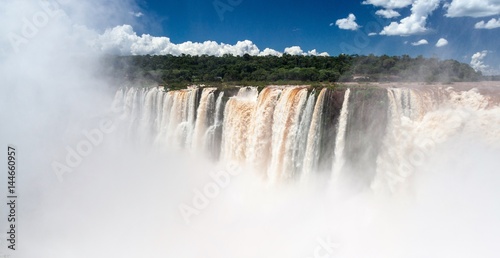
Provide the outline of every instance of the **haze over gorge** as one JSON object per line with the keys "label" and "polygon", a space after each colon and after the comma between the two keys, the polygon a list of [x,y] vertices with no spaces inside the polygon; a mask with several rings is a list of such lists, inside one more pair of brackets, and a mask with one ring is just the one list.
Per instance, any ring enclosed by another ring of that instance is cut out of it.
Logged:
{"label": "haze over gorge", "polygon": [[[28,1],[5,0],[0,9],[0,127],[1,168],[0,173],[0,257],[25,258],[68,258],[261,257],[344,257],[349,258],[498,257],[500,237],[500,173],[500,84],[497,80],[495,28],[498,2],[488,0],[471,10],[464,1],[376,1],[332,2],[313,7],[297,2],[288,5],[250,1],[221,1],[229,6],[222,19],[211,1],[178,2],[170,1],[60,0]],[[358,34],[368,32],[369,27],[377,30],[365,47],[342,55],[341,43],[352,43]],[[209,47],[210,52],[186,51],[192,47]],[[168,47],[176,53],[155,53]],[[401,31],[411,23],[415,31]]]}
{"label": "haze over gorge", "polygon": [[[118,89],[112,107],[119,115],[122,141],[135,143],[146,148],[177,150],[197,160],[217,164],[223,172],[203,172],[191,193],[180,197],[177,213],[187,225],[208,231],[199,234],[219,239],[194,254],[221,257],[236,255],[231,251],[217,246],[230,239],[237,254],[246,257],[262,256],[307,257],[307,244],[301,242],[302,237],[313,231],[328,242],[330,249],[311,251],[341,257],[412,257],[473,254],[479,251],[473,245],[486,245],[482,251],[485,257],[495,248],[486,243],[495,238],[497,208],[494,201],[498,176],[495,167],[500,141],[498,84],[494,82],[446,84],[395,83],[364,86],[349,83],[346,87],[314,89],[308,86],[267,86],[259,91],[256,87],[232,87],[221,90],[213,87],[193,87],[165,92],[163,87]],[[285,248],[285,241],[296,241],[293,248]],[[249,242],[253,249],[238,253]],[[186,173],[165,168],[165,173]],[[267,248],[264,239],[268,239],[274,244]],[[455,249],[441,248],[451,244]],[[462,241],[468,245],[454,246]]]}

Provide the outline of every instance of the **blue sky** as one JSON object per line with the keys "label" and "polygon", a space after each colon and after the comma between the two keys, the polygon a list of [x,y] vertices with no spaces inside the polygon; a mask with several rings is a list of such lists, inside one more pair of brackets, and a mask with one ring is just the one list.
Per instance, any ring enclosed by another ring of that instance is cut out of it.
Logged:
{"label": "blue sky", "polygon": [[0,56],[12,49],[16,52],[42,37],[49,28],[58,28],[58,22],[70,26],[66,30],[73,32],[78,39],[73,42],[87,42],[91,48],[107,53],[124,55],[167,54],[179,55],[184,54],[199,55],[204,54],[220,56],[224,54],[242,55],[246,53],[253,55],[280,55],[284,53],[304,55],[374,54],[401,55],[436,57],[443,59],[451,58],[467,63],[486,74],[500,74],[500,0],[343,0],[289,1],[281,0],[270,1],[256,0],[191,0],[187,1],[171,0],[44,0],[31,2],[9,0],[5,10],[1,10],[3,24],[0,30]]}
{"label": "blue sky", "polygon": [[[94,48],[107,53],[124,55],[167,54],[179,55],[184,53],[194,55],[206,54],[219,56],[224,54],[279,55],[283,53],[307,55],[372,54],[402,55],[450,58],[467,63],[486,74],[500,74],[500,0],[336,0],[296,1],[284,0],[267,1],[261,0],[193,0],[186,1],[172,0],[45,0],[35,3],[10,0],[4,15],[0,33],[0,55],[25,48],[36,39],[40,41],[47,30],[58,28],[57,22],[67,24],[79,39],[72,42],[87,42]],[[36,20],[49,14],[52,20]],[[25,5],[16,9],[16,3]],[[55,11],[44,13],[50,9]]]}
{"label": "blue sky", "polygon": [[[244,40],[250,40],[261,50],[268,48],[283,52],[286,47],[299,46],[305,51],[315,49],[319,52],[326,52],[330,55],[337,55],[341,53],[354,54],[398,55],[407,54],[412,55],[436,56],[443,59],[450,58],[469,63],[474,54],[486,51],[481,64],[486,65],[492,70],[499,70],[500,63],[498,58],[500,37],[500,21],[500,1],[459,0],[447,1],[431,0],[423,1],[402,0],[371,0],[364,4],[360,1],[336,0],[303,1],[223,0],[201,0],[181,1],[145,0],[139,3],[140,8],[134,12],[140,12],[144,15],[136,18],[145,26],[133,29],[138,35],[145,34],[168,37],[172,43],[178,44],[186,41],[203,42],[207,40],[232,44]],[[391,35],[380,35],[381,31],[392,22],[401,23],[402,19],[412,15],[417,1],[438,6],[416,14],[416,18],[426,17],[424,24],[420,24],[426,31],[409,32],[407,36],[402,33]],[[348,18],[349,14],[354,14],[358,29],[342,29],[336,24],[337,20]],[[386,18],[376,14],[377,10],[393,10],[401,15],[393,18]],[[475,24],[482,21],[486,23],[494,18],[489,29],[476,29]],[[441,47],[434,46],[441,37],[449,43]],[[411,44],[419,41],[426,43],[418,46]],[[408,5],[398,8],[393,5],[403,5],[405,1]],[[481,13],[480,7],[491,11]],[[450,14],[452,6],[456,14]],[[486,2],[491,6],[480,6]],[[371,33],[377,35],[367,36]]]}

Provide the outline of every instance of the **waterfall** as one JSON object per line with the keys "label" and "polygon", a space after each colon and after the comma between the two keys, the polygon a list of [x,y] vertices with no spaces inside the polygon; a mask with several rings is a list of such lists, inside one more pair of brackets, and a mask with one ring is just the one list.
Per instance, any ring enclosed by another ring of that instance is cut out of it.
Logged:
{"label": "waterfall", "polygon": [[123,113],[124,111],[123,109],[125,105],[124,103],[125,101],[125,97],[126,89],[124,88],[120,88],[115,94],[112,105],[111,112],[113,112],[117,114]]}
{"label": "waterfall", "polygon": [[157,88],[152,88],[148,91],[144,91],[143,94],[144,103],[141,107],[141,114],[139,120],[139,135],[142,141],[148,142],[153,135],[153,130],[155,122],[154,118],[156,117],[156,100],[158,91]]}
{"label": "waterfall", "polygon": [[183,134],[185,138],[185,143],[184,141],[185,146],[191,146],[193,141],[193,134],[195,125],[197,108],[197,104],[198,104],[197,100],[198,88],[195,88],[189,92],[189,94],[187,106],[187,119],[184,124],[183,128],[181,129]]}
{"label": "waterfall", "polygon": [[377,164],[377,158],[383,145],[383,139],[387,132],[388,110],[387,90],[380,88],[351,88],[348,101],[348,110],[345,134],[345,145],[343,153],[344,161],[342,170],[346,173],[341,173],[339,179],[345,185],[352,189],[362,189],[368,187],[375,176]]}
{"label": "waterfall", "polygon": [[156,106],[156,116],[154,122],[154,130],[156,135],[160,133],[161,128],[162,116],[163,118],[164,102],[166,101],[167,95],[161,90],[157,89],[155,108]]}
{"label": "waterfall", "polygon": [[192,144],[191,148],[195,151],[204,151],[205,145],[204,143],[205,141],[206,130],[213,124],[211,117],[214,105],[214,92],[217,88],[203,88],[202,92],[199,105],[197,111],[197,117],[196,122],[194,128]]}
{"label": "waterfall", "polygon": [[156,138],[155,143],[160,146],[169,144],[168,143],[167,138],[169,126],[171,111],[173,104],[173,93],[171,92],[167,92],[169,93],[164,94],[163,102],[161,105],[161,117],[159,123],[159,127],[158,134]]}
{"label": "waterfall", "polygon": [[495,112],[498,108],[498,104],[477,90],[462,91],[451,88],[392,88],[362,87],[346,89],[322,89],[319,93],[306,86],[267,86],[260,91],[255,87],[244,87],[225,89],[192,87],[187,89],[166,92],[159,88],[122,88],[116,92],[113,102],[113,111],[118,113],[125,131],[126,140],[168,148],[188,150],[193,155],[205,155],[217,162],[235,162],[247,166],[265,181],[275,183],[297,179],[306,181],[316,174],[326,171],[333,183],[348,183],[352,189],[364,189],[368,187],[378,191],[396,192],[404,189],[428,156],[438,145],[466,132],[486,141],[500,144],[499,119]]}
{"label": "waterfall", "polygon": [[273,116],[274,118],[272,125],[271,160],[268,176],[271,182],[290,178],[293,174],[294,167],[293,160],[294,148],[298,139],[297,135],[300,123],[300,119],[307,97],[307,89],[298,87],[289,87],[284,89],[276,105]]}
{"label": "waterfall", "polygon": [[190,146],[192,139],[192,134],[194,127],[195,118],[196,114],[196,96],[198,92],[197,88],[188,89],[174,92],[173,99],[174,99],[170,113],[170,118],[168,131],[167,136],[167,141],[175,146],[180,147],[185,147]]}
{"label": "waterfall", "polygon": [[384,188],[390,191],[396,191],[400,182],[404,182],[406,178],[412,175],[416,167],[412,165],[410,161],[407,157],[414,151],[415,143],[416,130],[426,114],[430,111],[437,108],[443,103],[441,98],[437,99],[433,97],[433,93],[411,89],[392,88],[387,90],[388,106],[388,112],[387,133],[384,138],[383,143],[383,147],[379,154],[377,161],[377,169],[376,176],[372,184],[372,188]]}
{"label": "waterfall", "polygon": [[319,150],[319,146],[321,135],[320,136],[321,131],[320,130],[322,117],[322,113],[325,95],[327,90],[328,89],[324,88],[320,92],[315,105],[312,118],[311,124],[308,132],[307,143],[305,151],[302,173],[301,178],[306,181],[310,175],[313,171],[318,161]]}
{"label": "waterfall", "polygon": [[350,93],[350,89],[346,89],[344,99],[340,115],[338,126],[338,130],[335,143],[333,168],[332,175],[332,181],[336,181],[341,173],[343,166],[345,162],[344,158],[345,138],[345,134],[347,126],[347,120],[349,100]]}
{"label": "waterfall", "polygon": [[236,96],[230,98],[226,105],[224,115],[223,129],[224,133],[222,141],[221,154],[223,160],[230,162],[232,161],[244,163],[246,159],[246,155],[247,139],[250,134],[250,125],[253,117],[253,113],[256,106],[258,93],[256,88],[252,87],[244,87],[246,88],[241,88]]}
{"label": "waterfall", "polygon": [[300,125],[298,128],[296,144],[294,147],[293,161],[294,167],[293,172],[295,176],[299,175],[303,168],[303,164],[306,151],[305,145],[307,147],[308,134],[313,114],[316,99],[315,96],[315,91],[313,90],[309,95],[307,99],[306,107],[305,108],[300,119]]}
{"label": "waterfall", "polygon": [[223,102],[224,92],[220,92],[217,98],[215,105],[215,112],[213,116],[214,117],[210,125],[206,131],[204,136],[205,140],[203,149],[207,151],[211,157],[215,160],[219,158],[220,150],[220,146],[222,130],[222,116]]}
{"label": "waterfall", "polygon": [[260,176],[267,179],[267,169],[271,158],[272,138],[272,130],[274,117],[274,113],[278,99],[282,92],[282,88],[274,87],[267,87],[259,94],[256,106],[253,112],[251,123],[249,125],[250,129],[248,138],[247,157],[246,161],[255,171],[259,171]]}

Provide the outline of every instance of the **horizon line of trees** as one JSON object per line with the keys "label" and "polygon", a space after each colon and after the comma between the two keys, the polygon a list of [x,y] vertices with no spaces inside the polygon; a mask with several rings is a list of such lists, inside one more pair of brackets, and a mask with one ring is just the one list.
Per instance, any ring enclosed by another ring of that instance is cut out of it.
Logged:
{"label": "horizon line of trees", "polygon": [[442,60],[420,56],[414,58],[407,55],[397,56],[354,55],[322,56],[300,56],[285,54],[281,56],[253,56],[246,54],[242,56],[235,56],[227,54],[220,57],[204,55],[199,56],[183,55],[179,56],[167,55],[111,56],[106,57],[104,61],[109,69],[107,72],[118,78],[129,81],[140,80],[146,80],[165,85],[183,85],[205,83],[256,82],[274,82],[291,81],[314,82],[386,82],[393,81],[444,82],[477,81],[482,79],[482,74],[466,64],[453,60]]}

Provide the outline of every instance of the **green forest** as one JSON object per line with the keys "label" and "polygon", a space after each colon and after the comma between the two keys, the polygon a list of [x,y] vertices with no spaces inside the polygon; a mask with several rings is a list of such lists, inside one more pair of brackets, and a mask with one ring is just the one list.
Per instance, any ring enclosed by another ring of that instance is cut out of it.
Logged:
{"label": "green forest", "polygon": [[109,56],[104,60],[109,68],[109,72],[121,79],[131,81],[146,80],[174,88],[195,84],[210,84],[245,85],[266,83],[271,84],[284,84],[296,82],[315,83],[358,82],[439,82],[449,83],[463,81],[476,81],[482,79],[482,74],[477,72],[468,65],[454,60],[440,60],[436,58],[412,57],[405,55],[401,56],[343,55],[327,57],[319,56],[301,56],[285,54],[281,56],[251,56],[246,54],[242,56],[225,55],[220,57],[204,55],[200,56],[183,55],[179,56],[167,55],[121,56]]}

